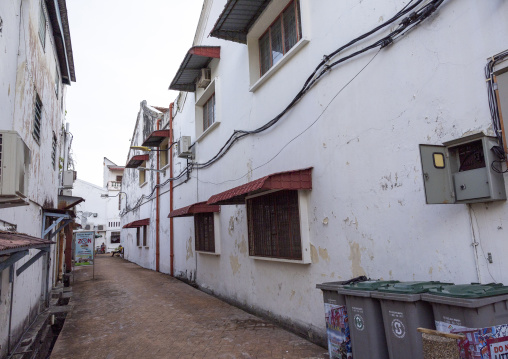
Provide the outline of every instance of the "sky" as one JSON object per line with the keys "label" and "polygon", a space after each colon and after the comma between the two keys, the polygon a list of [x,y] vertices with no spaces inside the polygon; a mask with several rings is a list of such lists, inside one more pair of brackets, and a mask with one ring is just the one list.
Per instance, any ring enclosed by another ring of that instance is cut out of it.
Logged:
{"label": "sky", "polygon": [[153,106],[167,107],[177,96],[177,92],[167,89],[192,43],[204,0],[145,0],[141,2],[132,0],[67,0],[67,6],[76,77],[76,81],[67,87],[66,118],[73,136],[72,151],[78,178],[102,187],[103,157],[107,158],[119,165],[125,165],[138,111],[143,100]]}

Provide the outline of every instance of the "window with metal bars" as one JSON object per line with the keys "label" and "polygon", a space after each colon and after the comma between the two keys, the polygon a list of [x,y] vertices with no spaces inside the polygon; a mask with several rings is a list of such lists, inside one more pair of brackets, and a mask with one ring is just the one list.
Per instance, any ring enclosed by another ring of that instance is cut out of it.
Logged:
{"label": "window with metal bars", "polygon": [[195,250],[198,251],[210,252],[215,253],[215,247],[214,224],[214,217],[213,213],[198,213],[194,215],[195,233]]}
{"label": "window with metal bars", "polygon": [[37,142],[38,143],[40,143],[41,133],[41,127],[42,111],[43,107],[42,102],[38,94],[36,92],[35,106],[34,113],[33,134],[33,136]]}
{"label": "window with metal bars", "polygon": [[111,243],[120,243],[120,232],[112,232],[111,235]]}
{"label": "window with metal bars", "polygon": [[147,226],[143,226],[142,229],[143,227],[143,246],[147,247],[148,246],[147,241]]}
{"label": "window with metal bars", "polygon": [[140,227],[137,227],[136,230],[136,244],[139,248],[141,245],[141,231]]}
{"label": "window with metal bars", "polygon": [[57,144],[57,138],[54,132],[53,131],[52,148],[52,153],[51,157],[52,159],[52,163],[53,169],[56,169],[56,165],[57,161],[56,162]]}
{"label": "window with metal bars", "polygon": [[296,260],[302,260],[302,251],[298,199],[298,192],[294,190],[284,190],[257,197],[251,198],[247,200],[248,233],[249,239],[249,255],[256,256]]}
{"label": "window with metal bars", "polygon": [[292,0],[267,30],[259,39],[260,68],[261,76],[267,72],[271,67],[281,60],[281,59],[302,37],[300,9],[298,0]]}
{"label": "window with metal bars", "polygon": [[39,36],[42,46],[43,50],[45,48],[46,30],[46,16],[44,10],[43,1],[41,1],[40,5],[40,9],[39,28]]}
{"label": "window with metal bars", "polygon": [[206,131],[215,121],[215,94],[212,94],[212,95],[203,106],[203,131]]}

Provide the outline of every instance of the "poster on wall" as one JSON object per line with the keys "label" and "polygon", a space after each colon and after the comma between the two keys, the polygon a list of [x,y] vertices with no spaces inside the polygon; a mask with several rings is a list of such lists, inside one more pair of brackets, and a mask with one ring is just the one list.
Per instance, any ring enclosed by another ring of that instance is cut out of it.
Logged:
{"label": "poster on wall", "polygon": [[87,232],[75,232],[75,266],[89,265],[93,265],[94,253],[94,233],[92,230]]}
{"label": "poster on wall", "polygon": [[325,303],[325,316],[328,339],[329,357],[335,359],[350,359],[353,357],[352,352],[349,328],[348,317],[346,307],[344,306],[327,303]]}

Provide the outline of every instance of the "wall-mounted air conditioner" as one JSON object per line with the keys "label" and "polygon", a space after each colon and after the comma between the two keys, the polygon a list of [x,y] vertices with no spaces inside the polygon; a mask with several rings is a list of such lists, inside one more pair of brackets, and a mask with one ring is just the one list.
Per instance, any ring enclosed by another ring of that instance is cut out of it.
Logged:
{"label": "wall-mounted air conditioner", "polygon": [[191,158],[192,156],[192,151],[190,147],[191,145],[191,137],[189,136],[180,136],[182,137],[178,140],[177,147],[177,153],[178,157],[183,158]]}
{"label": "wall-mounted air conditioner", "polygon": [[91,229],[91,225],[86,225],[85,228],[85,230],[90,230]]}
{"label": "wall-mounted air conditioner", "polygon": [[98,225],[97,228],[98,231],[103,231],[105,226],[103,225]]}
{"label": "wall-mounted air conditioner", "polygon": [[30,150],[16,131],[0,131],[0,208],[29,204],[26,200],[28,193],[29,172],[30,158]]}
{"label": "wall-mounted air conditioner", "polygon": [[63,188],[67,189],[71,189],[73,188],[73,184],[76,179],[77,175],[77,173],[76,171],[68,170],[67,171],[63,171]]}
{"label": "wall-mounted air conditioner", "polygon": [[65,189],[63,190],[62,191],[62,195],[65,196],[72,196],[72,190],[70,189]]}
{"label": "wall-mounted air conditioner", "polygon": [[202,68],[201,71],[200,75],[197,82],[197,87],[201,88],[205,88],[210,84],[211,80],[211,69],[207,68]]}

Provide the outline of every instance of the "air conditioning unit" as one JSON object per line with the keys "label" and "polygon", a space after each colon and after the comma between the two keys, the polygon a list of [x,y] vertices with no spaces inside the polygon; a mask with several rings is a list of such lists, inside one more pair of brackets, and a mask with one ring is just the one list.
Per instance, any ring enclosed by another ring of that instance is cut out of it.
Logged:
{"label": "air conditioning unit", "polygon": [[73,184],[76,179],[77,173],[76,171],[68,170],[67,171],[63,171],[63,188],[67,189],[71,189],[73,188]]}
{"label": "air conditioning unit", "polygon": [[93,217],[97,217],[99,215],[97,213],[93,213]]}
{"label": "air conditioning unit", "polygon": [[192,155],[192,150],[190,149],[191,143],[191,137],[189,136],[180,136],[182,137],[178,140],[177,147],[177,153],[178,157],[183,158],[191,158],[193,154]]}
{"label": "air conditioning unit", "polygon": [[0,208],[24,205],[29,204],[26,200],[28,192],[29,171],[30,157],[30,150],[16,131],[0,131]]}
{"label": "air conditioning unit", "polygon": [[201,71],[200,76],[198,79],[197,83],[197,87],[201,88],[205,88],[210,84],[211,80],[211,69],[207,68],[202,68]]}
{"label": "air conditioning unit", "polygon": [[85,230],[90,230],[91,229],[91,225],[86,225],[85,228]]}
{"label": "air conditioning unit", "polygon": [[103,231],[105,226],[103,225],[98,225],[97,228],[98,231]]}
{"label": "air conditioning unit", "polygon": [[65,189],[63,190],[62,191],[62,195],[65,196],[72,196],[72,190],[70,189]]}

